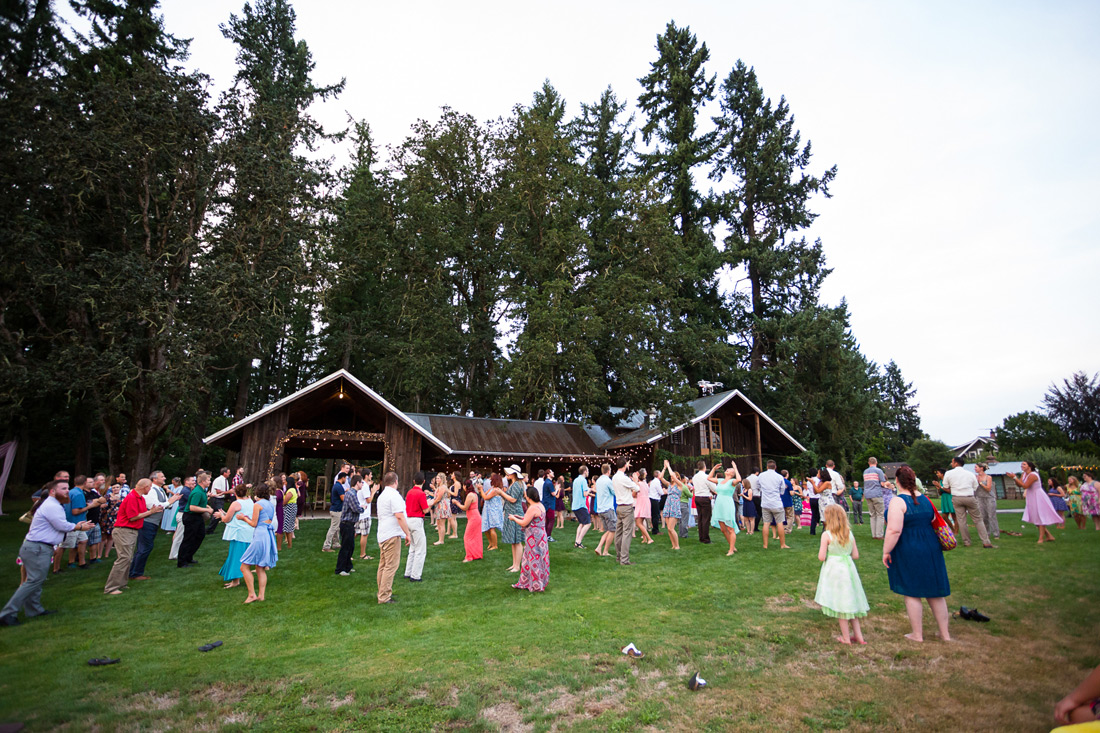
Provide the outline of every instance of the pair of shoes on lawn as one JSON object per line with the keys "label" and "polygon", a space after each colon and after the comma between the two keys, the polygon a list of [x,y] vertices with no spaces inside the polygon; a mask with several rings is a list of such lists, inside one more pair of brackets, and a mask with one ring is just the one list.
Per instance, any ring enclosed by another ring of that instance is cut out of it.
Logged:
{"label": "pair of shoes on lawn", "polygon": [[91,666],[104,666],[119,663],[121,658],[112,659],[108,657],[103,658],[95,658],[88,660],[87,664]]}
{"label": "pair of shoes on lawn", "polygon": [[982,614],[976,609],[971,609],[965,606],[961,606],[959,611],[958,616],[964,619],[979,622],[989,622],[990,618],[986,615]]}

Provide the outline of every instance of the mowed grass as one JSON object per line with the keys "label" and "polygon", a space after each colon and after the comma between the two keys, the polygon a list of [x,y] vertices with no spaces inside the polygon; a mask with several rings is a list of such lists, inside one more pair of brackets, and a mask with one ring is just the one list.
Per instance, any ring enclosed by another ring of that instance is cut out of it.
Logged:
{"label": "mowed grass", "polygon": [[[436,548],[431,530],[424,583],[395,582],[396,605],[376,605],[375,562],[357,562],[352,577],[334,576],[335,555],[319,551],[328,522],[309,520],[272,574],[266,602],[243,606],[244,589],[223,590],[217,574],[227,545],[214,535],[200,548],[198,567],[179,571],[167,558],[170,537],[159,536],[145,581],[117,598],[101,594],[109,563],[52,576],[45,585],[44,605],[61,613],[0,630],[0,722],[24,721],[30,730],[395,730],[622,731],[642,729],[685,731],[766,730],[1049,730],[1053,705],[1100,661],[1100,531],[1056,530],[1057,543],[1039,546],[1032,528],[1021,538],[1002,536],[997,551],[961,548],[947,554],[954,606],[976,606],[994,619],[988,624],[952,620],[955,644],[936,642],[927,612],[923,646],[901,638],[908,628],[901,599],[891,593],[868,524],[855,527],[863,557],[857,562],[873,610],[863,626],[870,645],[849,649],[833,642],[837,627],[812,604],[818,572],[817,539],[800,529],[791,539],[792,551],[762,550],[760,534],[738,536],[739,554],[728,559],[719,533],[710,547],[688,538],[675,553],[663,534],[655,545],[633,544],[631,568],[571,547],[575,523],[554,533],[549,590],[539,596],[511,589],[505,552],[486,553],[485,561],[464,564],[461,540]],[[0,517],[0,593],[5,599],[19,581],[14,559],[26,527],[15,520],[22,508],[8,505],[13,514]],[[710,682],[705,690],[691,693],[684,684],[695,670]],[[631,641],[647,654],[642,660],[628,660],[619,650]],[[123,659],[117,666],[89,667],[87,659],[110,655]],[[223,639],[224,647],[202,654],[198,645]],[[1003,516],[1002,527],[1016,529],[1016,518]]]}

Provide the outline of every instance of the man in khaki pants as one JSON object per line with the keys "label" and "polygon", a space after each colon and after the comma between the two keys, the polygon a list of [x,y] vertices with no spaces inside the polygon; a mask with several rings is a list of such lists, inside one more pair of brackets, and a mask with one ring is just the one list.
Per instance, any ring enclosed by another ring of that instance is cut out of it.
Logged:
{"label": "man in khaki pants", "polygon": [[392,595],[392,584],[400,562],[400,540],[403,535],[406,546],[411,543],[411,534],[406,519],[406,504],[397,489],[398,476],[392,471],[385,474],[382,481],[383,488],[376,500],[378,517],[378,530],[377,539],[380,549],[379,567],[377,573],[378,593],[377,597],[380,604],[396,602]]}
{"label": "man in khaki pants", "polygon": [[618,561],[620,565],[631,565],[629,554],[632,536],[634,531],[634,504],[639,488],[625,473],[629,465],[629,461],[624,457],[619,457],[616,461],[616,473],[612,481],[612,487],[617,506],[616,510],[617,522],[614,542]]}
{"label": "man in khaki pants", "polygon": [[956,457],[952,459],[952,468],[944,474],[942,484],[944,488],[949,490],[955,508],[959,532],[964,546],[971,546],[967,518],[968,514],[978,530],[984,548],[993,548],[988,536],[987,528],[981,516],[977,498],[975,494],[979,486],[976,475],[965,469],[963,459]]}
{"label": "man in khaki pants", "polygon": [[150,510],[146,508],[145,496],[152,485],[150,479],[142,478],[127,495],[120,504],[113,532],[114,541],[117,557],[105,585],[104,594],[119,595],[128,584],[129,572],[136,546],[139,532],[146,517],[160,510],[156,507]]}

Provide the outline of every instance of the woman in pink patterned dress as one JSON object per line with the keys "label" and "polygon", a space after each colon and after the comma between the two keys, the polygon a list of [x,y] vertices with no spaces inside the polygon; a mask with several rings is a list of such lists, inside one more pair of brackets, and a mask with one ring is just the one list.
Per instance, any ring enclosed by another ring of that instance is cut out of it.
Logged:
{"label": "woman in pink patterned dress", "polygon": [[1054,537],[1048,528],[1050,525],[1059,524],[1062,520],[1054,509],[1050,499],[1044,491],[1039,475],[1035,467],[1028,461],[1022,461],[1021,466],[1024,470],[1023,478],[1019,478],[1013,473],[1007,474],[1007,478],[1013,480],[1017,486],[1025,490],[1025,508],[1022,521],[1034,524],[1039,528],[1039,543],[1054,541]]}
{"label": "woman in pink patterned dress", "polygon": [[522,518],[511,514],[506,518],[524,528],[524,537],[525,541],[519,581],[512,586],[518,589],[524,589],[534,592],[545,591],[549,576],[549,559],[548,542],[545,527],[545,509],[540,501],[539,491],[533,487],[528,487],[526,491],[528,507]]}

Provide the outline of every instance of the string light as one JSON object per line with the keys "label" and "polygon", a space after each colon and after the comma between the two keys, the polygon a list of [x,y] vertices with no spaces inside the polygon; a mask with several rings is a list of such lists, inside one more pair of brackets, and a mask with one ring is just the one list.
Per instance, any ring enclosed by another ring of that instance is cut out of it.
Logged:
{"label": "string light", "polygon": [[[381,442],[384,446],[384,456],[383,461],[367,466],[372,468],[383,464],[388,457],[391,470],[395,470],[395,458],[384,433],[338,430],[320,430],[298,429],[294,428],[287,431],[285,435],[278,439],[270,454],[268,473],[268,478],[274,477],[275,464],[281,451],[289,440],[297,438],[321,441],[321,447],[336,448],[335,440],[340,440],[341,447],[347,447],[349,441],[361,443],[368,442]],[[313,450],[318,450],[318,446],[314,445]],[[327,445],[323,441],[329,441]]]}

